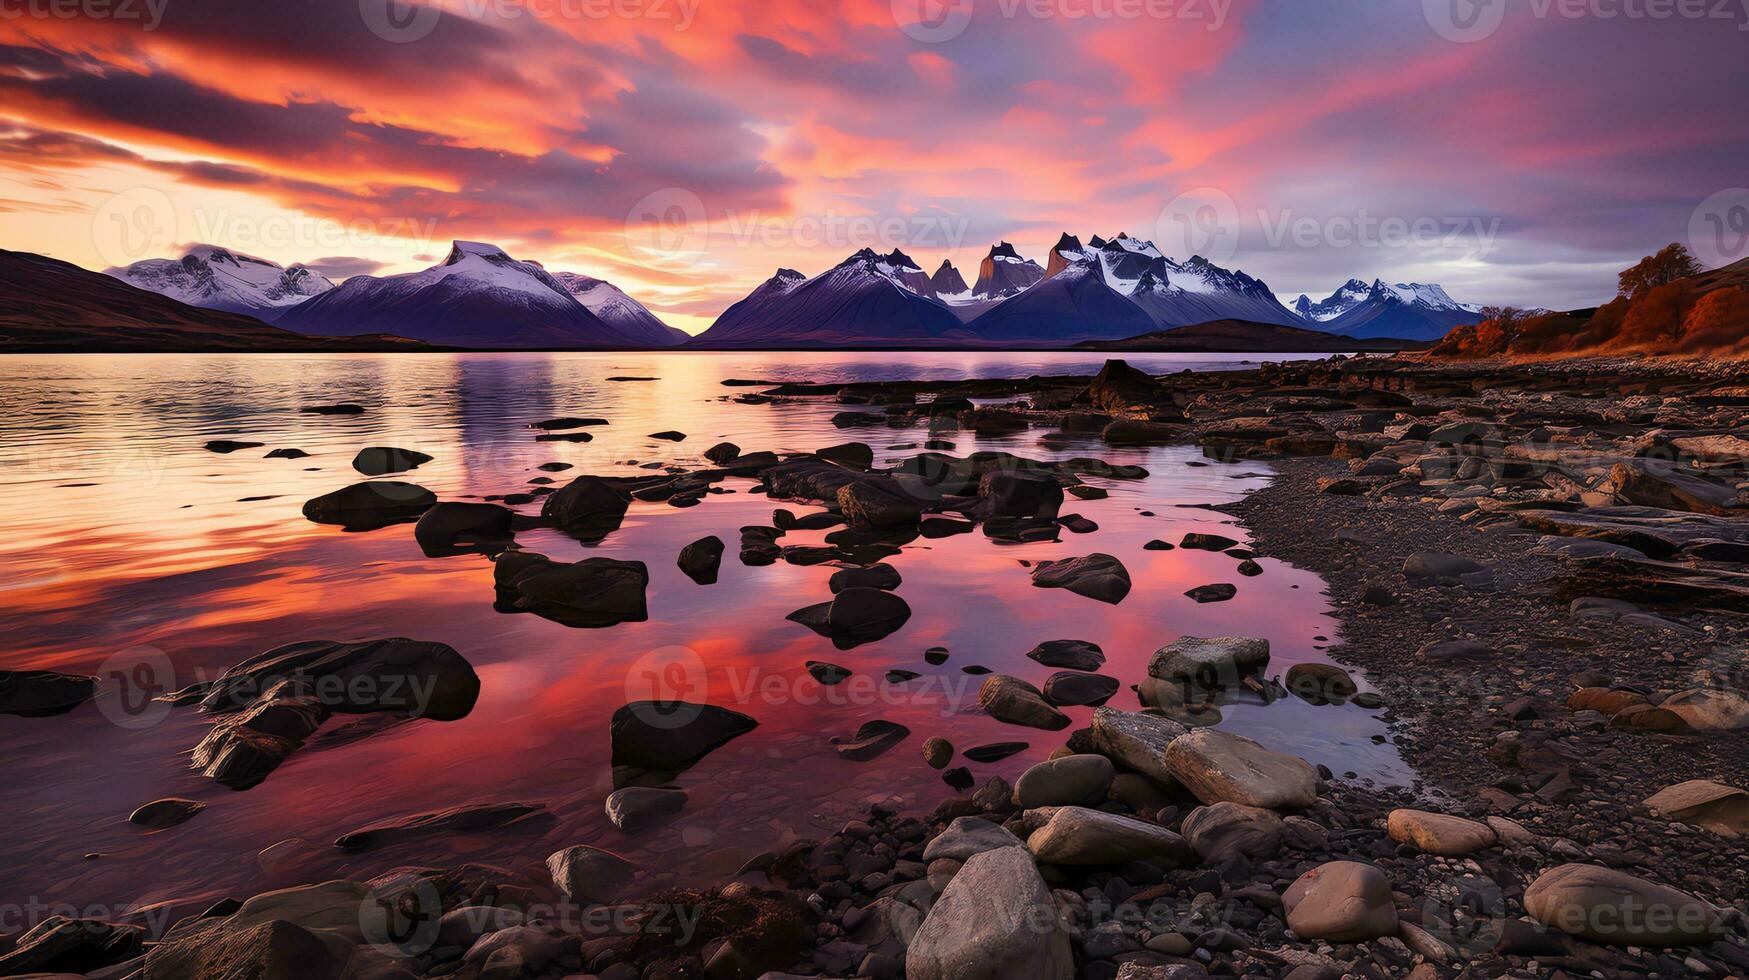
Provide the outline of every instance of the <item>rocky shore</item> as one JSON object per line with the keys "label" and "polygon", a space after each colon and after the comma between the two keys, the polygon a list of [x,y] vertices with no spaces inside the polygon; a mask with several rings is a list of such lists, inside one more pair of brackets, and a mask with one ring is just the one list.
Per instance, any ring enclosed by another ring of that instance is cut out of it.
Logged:
{"label": "rocky shore", "polygon": [[[105,977],[752,977],[1015,978],[1742,976],[1749,974],[1749,573],[1749,376],[1727,367],[1603,361],[1450,364],[1403,358],[1338,358],[1156,379],[1113,361],[1095,378],[811,386],[731,382],[746,407],[836,399],[840,428],[1039,433],[1040,444],[1194,442],[1211,461],[1270,460],[1274,483],[1226,509],[1252,538],[1159,543],[1284,560],[1322,575],[1343,630],[1329,655],[1367,680],[1366,692],[1340,667],[1271,669],[1267,642],[1242,635],[1181,639],[1161,649],[1134,685],[1145,709],[1096,708],[1091,726],[1072,730],[1057,704],[1103,702],[1095,650],[1041,646],[1034,659],[1065,671],[1043,690],[1003,674],[982,681],[980,710],[1062,748],[1013,780],[970,778],[929,812],[871,811],[830,837],[763,855],[713,889],[634,895],[637,870],[609,851],[578,843],[531,867],[396,868],[369,882],[328,882],[222,903],[156,934],[138,923],[59,918],[0,940],[0,973]],[[1097,494],[1079,476],[1125,474],[1095,457],[1043,463],[1004,453],[957,458],[933,450],[878,472],[865,444],[850,443],[797,457],[713,447],[714,468],[618,482],[585,477],[541,494],[543,520],[587,541],[612,532],[631,498],[694,505],[726,474],[754,476],[772,497],[822,508],[741,531],[743,563],[838,561],[832,599],[791,616],[845,647],[894,632],[908,617],[889,558],[916,539],[973,531],[1020,542],[1071,530],[1062,500]],[[567,566],[513,547],[521,516],[405,494],[325,502],[308,513],[351,526],[418,519],[432,548],[491,547],[501,609],[591,625],[642,616],[643,564],[594,559]],[[1220,707],[1236,697],[1362,704],[1381,712],[1419,783],[1382,790],[1219,729]],[[662,781],[758,721],[704,705],[682,726],[651,721],[670,707],[639,702],[614,715],[615,821],[653,820],[686,802]],[[237,669],[257,680],[284,661],[320,663],[323,677],[410,663],[458,702],[471,700],[470,672],[443,648],[291,647]],[[1033,585],[1119,603],[1132,586],[1121,557],[1096,552],[1032,568]],[[534,808],[453,811],[347,835],[357,843],[539,818]],[[221,719],[212,769],[261,779],[278,759],[246,724]],[[917,764],[955,772],[956,746],[868,728],[840,752],[918,752]],[[74,680],[19,677],[8,696],[41,712],[59,711]],[[305,690],[271,685],[230,709],[319,714]],[[786,523],[844,524],[823,550],[781,545]],[[679,556],[688,576],[709,579],[726,549],[706,538]],[[379,692],[344,711],[405,710]],[[220,701],[223,687],[184,695]]]}

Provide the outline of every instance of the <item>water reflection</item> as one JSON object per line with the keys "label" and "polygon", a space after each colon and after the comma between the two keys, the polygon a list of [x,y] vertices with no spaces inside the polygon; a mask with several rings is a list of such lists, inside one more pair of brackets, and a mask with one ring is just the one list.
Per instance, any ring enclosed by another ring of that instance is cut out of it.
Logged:
{"label": "water reflection", "polygon": [[[1244,536],[1198,505],[1233,499],[1266,478],[1255,464],[1199,466],[1187,447],[1113,448],[1074,438],[1042,446],[1035,431],[995,437],[956,433],[954,455],[997,449],[1044,460],[1088,456],[1147,468],[1147,479],[1084,478],[1107,496],[1065,506],[1099,524],[1097,532],[1015,544],[966,533],[904,541],[890,558],[911,615],[892,633],[843,650],[788,615],[831,598],[832,565],[744,565],[736,555],[742,527],[773,525],[773,506],[747,478],[729,477],[697,507],[634,500],[618,530],[593,544],[550,530],[517,530],[520,546],[564,565],[595,556],[647,566],[647,618],[597,630],[498,611],[494,566],[482,553],[428,555],[407,524],[354,533],[303,519],[304,502],[363,480],[350,463],[363,446],[405,447],[433,459],[399,478],[456,503],[530,491],[537,477],[649,477],[648,463],[700,466],[705,449],[725,439],[749,451],[809,450],[846,441],[828,420],[840,405],[736,405],[725,378],[826,381],[1094,372],[1099,357],[1046,354],[731,354],[9,357],[0,366],[9,419],[0,437],[0,629],[10,639],[3,666],[102,674],[148,654],[164,658],[180,688],[289,641],[407,637],[452,645],[479,675],[479,698],[465,718],[317,734],[254,789],[234,793],[190,770],[188,754],[213,721],[182,706],[141,727],[119,724],[101,701],[55,718],[0,717],[10,770],[0,793],[10,825],[0,844],[0,897],[115,903],[215,897],[326,877],[367,877],[397,864],[480,861],[531,868],[558,846],[591,842],[660,866],[675,881],[732,873],[748,855],[830,830],[869,800],[895,795],[930,806],[946,789],[918,751],[931,734],[968,746],[1026,742],[1014,755],[967,762],[974,776],[1015,775],[1062,740],[970,713],[985,669],[1043,683],[1051,671],[1024,655],[1042,640],[1067,637],[1099,644],[1122,687],[1110,704],[1133,709],[1153,651],[1182,635],[1268,637],[1274,676],[1296,662],[1325,662],[1319,637],[1335,635],[1317,578],[1262,555],[1258,577],[1238,576],[1236,558],[1215,551],[1144,551],[1146,542],[1200,532]],[[676,779],[691,801],[671,825],[629,839],[606,821],[601,802],[612,789],[610,718],[629,701],[678,698],[735,708],[760,722]],[[1376,717],[1357,706],[1246,696],[1221,704],[1222,726],[1342,770],[1386,780],[1408,777]],[[542,835],[458,835],[351,854],[331,841],[380,819],[474,802],[544,803],[554,822]],[[1119,606],[1032,585],[1027,565],[1100,552],[1120,557],[1134,584]],[[210,804],[186,825],[147,836],[124,821],[134,806],[168,795]],[[831,742],[879,719],[904,725],[912,736],[870,762],[841,759]],[[700,585],[676,563],[682,547],[711,535],[729,543],[715,584]],[[529,424],[560,415],[608,418],[587,443],[539,442]],[[863,429],[881,464],[915,454],[923,430]],[[1216,581],[1237,584],[1235,599],[1200,606],[1183,593]],[[1218,365],[1218,358],[1132,357],[1151,371]],[[826,549],[833,528],[789,529],[782,544]],[[263,447],[218,456],[201,448],[215,438],[263,442]],[[318,415],[300,409],[349,401],[366,407],[359,415]],[[824,685],[806,665],[827,660],[851,675]],[[666,429],[687,433],[680,444],[649,438]],[[1078,727],[1093,709],[1066,707]],[[263,458],[290,447],[307,458]]]}

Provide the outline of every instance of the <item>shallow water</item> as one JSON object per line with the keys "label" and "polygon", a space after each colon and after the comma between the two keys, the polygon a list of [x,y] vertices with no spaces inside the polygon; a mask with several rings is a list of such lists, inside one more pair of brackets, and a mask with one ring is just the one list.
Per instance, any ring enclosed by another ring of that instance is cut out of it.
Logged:
{"label": "shallow water", "polygon": [[[593,553],[649,564],[649,621],[590,631],[494,611],[491,564],[479,557],[425,558],[407,525],[354,534],[303,520],[303,501],[362,479],[348,465],[359,447],[388,444],[436,457],[406,476],[446,499],[519,491],[550,460],[577,464],[556,477],[648,473],[624,461],[699,464],[702,451],[724,438],[748,450],[803,451],[854,439],[871,442],[881,463],[917,452],[884,447],[926,439],[922,430],[834,430],[835,403],[755,407],[730,403],[729,377],[819,381],[1092,374],[1102,358],[1076,354],[743,354],[37,356],[0,358],[0,636],[0,667],[58,669],[106,677],[98,701],[56,718],[0,718],[5,774],[0,780],[0,902],[189,903],[333,877],[365,878],[397,865],[478,862],[533,869],[557,847],[593,842],[651,866],[650,884],[714,878],[789,840],[829,832],[876,799],[927,809],[949,791],[918,755],[923,738],[940,733],[960,748],[1019,739],[1032,749],[972,773],[1013,777],[1064,739],[977,715],[974,663],[1040,683],[1052,672],[1023,656],[1042,639],[1079,638],[1102,644],[1123,688],[1110,704],[1131,709],[1151,652],[1181,635],[1261,634],[1273,642],[1272,674],[1300,661],[1319,661],[1336,632],[1318,578],[1263,555],[1263,576],[1240,578],[1225,554],[1142,551],[1145,541],[1207,530],[1245,538],[1218,514],[1185,506],[1231,501],[1268,478],[1264,464],[1204,465],[1193,447],[1110,449],[1095,442],[1046,449],[1033,432],[997,439],[955,433],[956,454],[997,448],[1040,459],[1087,455],[1148,468],[1145,481],[1096,480],[1110,499],[1065,503],[1101,527],[1051,544],[997,545],[979,534],[915,542],[892,560],[914,615],[897,634],[846,652],[783,617],[827,597],[831,567],[743,567],[735,557],[740,525],[770,523],[774,503],[737,478],[693,509],[635,502],[622,528],[593,549],[548,531],[519,534],[520,546],[569,561]],[[195,708],[139,708],[132,678],[178,688],[283,642],[404,636],[450,643],[473,664],[483,683],[477,707],[459,722],[413,721],[346,744],[303,748],[255,789],[234,793],[188,770],[187,754],[209,727]],[[746,711],[761,724],[677,778],[692,800],[675,823],[629,839],[606,821],[610,714],[625,701],[669,694]],[[1410,779],[1374,711],[1289,700],[1227,706],[1223,726],[1344,772],[1391,783]],[[480,801],[544,801],[554,818],[527,831],[443,838],[349,856],[330,844],[338,835],[382,818]],[[1032,585],[1022,562],[1098,552],[1120,556],[1136,586],[1118,607]],[[877,717],[910,725],[911,738],[873,763],[841,761],[827,741]],[[152,835],[124,822],[134,806],[170,795],[210,804],[188,824]],[[696,586],[674,566],[681,546],[710,533],[728,543],[719,584]],[[536,443],[527,423],[558,415],[599,415],[612,421],[588,444]],[[1233,366],[1244,357],[1145,355],[1127,359],[1152,372]],[[802,668],[812,658],[853,668],[856,682],[823,689]],[[1213,581],[1238,584],[1236,600],[1199,606],[1181,593]],[[302,415],[300,405],[363,403],[360,416]],[[213,438],[266,443],[225,456],[201,448]],[[923,675],[901,686],[877,683],[890,667]],[[825,532],[791,532],[781,544],[819,544]],[[263,459],[276,447],[303,448],[307,460]],[[679,445],[646,437],[670,428],[689,434]],[[932,645],[951,650],[941,667],[923,661]],[[1093,709],[1064,709],[1080,727]]]}

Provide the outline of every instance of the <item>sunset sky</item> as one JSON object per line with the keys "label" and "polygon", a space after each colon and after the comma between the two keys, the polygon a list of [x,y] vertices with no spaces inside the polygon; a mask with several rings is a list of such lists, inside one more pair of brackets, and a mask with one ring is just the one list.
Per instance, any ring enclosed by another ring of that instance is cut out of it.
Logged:
{"label": "sunset sky", "polygon": [[1724,203],[1748,199],[1749,151],[1749,14],[1736,3],[1417,0],[928,0],[447,0],[430,11],[395,0],[0,0],[0,246],[46,253],[93,268],[169,254],[199,240],[343,275],[417,270],[440,259],[453,238],[495,242],[519,257],[614,280],[673,324],[694,332],[781,265],[814,274],[861,247],[902,248],[928,270],[950,257],[970,281],[990,244],[1004,238],[1039,260],[1061,232],[1149,237],[1180,259],[1191,246],[1264,279],[1280,294],[1324,296],[1348,277],[1442,282],[1460,301],[1565,307],[1606,299],[1621,266],[1669,241],[1688,241]]}

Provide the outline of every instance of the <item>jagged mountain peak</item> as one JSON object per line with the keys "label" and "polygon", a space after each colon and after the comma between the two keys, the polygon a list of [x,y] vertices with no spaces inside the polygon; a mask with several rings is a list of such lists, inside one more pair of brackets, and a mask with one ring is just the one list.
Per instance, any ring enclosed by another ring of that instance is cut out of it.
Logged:
{"label": "jagged mountain peak", "polygon": [[270,321],[284,310],[335,288],[333,281],[302,265],[286,266],[221,246],[196,243],[177,259],[147,259],[124,267],[108,269],[106,274],[140,288],[155,292],[192,306],[245,314]]}

